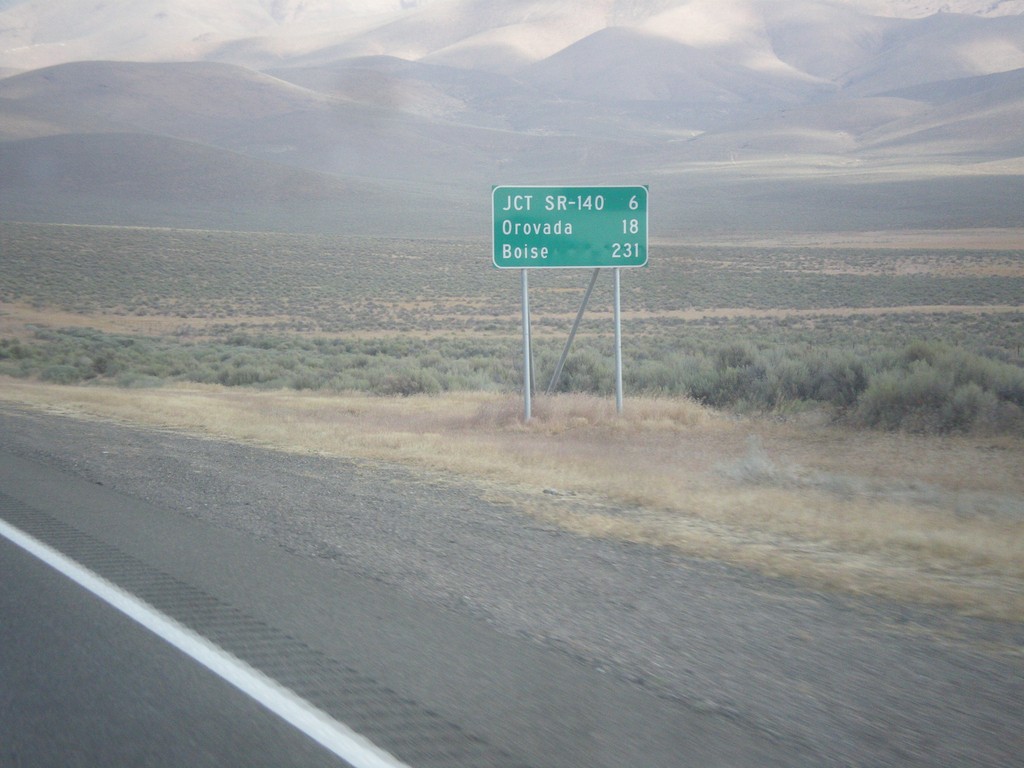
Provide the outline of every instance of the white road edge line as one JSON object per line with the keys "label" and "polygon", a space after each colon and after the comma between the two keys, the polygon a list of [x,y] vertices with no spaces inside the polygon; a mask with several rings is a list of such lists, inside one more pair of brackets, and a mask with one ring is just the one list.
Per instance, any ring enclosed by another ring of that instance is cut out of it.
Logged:
{"label": "white road edge line", "polygon": [[55,549],[0,519],[0,535],[53,568],[143,626],[211,671],[356,768],[411,768],[288,689],[192,630],[160,612],[144,601],[94,573]]}

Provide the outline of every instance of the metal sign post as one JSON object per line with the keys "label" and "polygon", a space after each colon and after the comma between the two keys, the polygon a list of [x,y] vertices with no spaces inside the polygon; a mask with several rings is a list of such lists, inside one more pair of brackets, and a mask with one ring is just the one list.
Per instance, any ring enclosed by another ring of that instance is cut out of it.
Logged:
{"label": "metal sign post", "polygon": [[528,279],[528,270],[524,268],[521,272],[522,306],[523,339],[524,351],[524,421],[529,421],[532,416],[532,383],[533,379],[532,368],[532,351],[529,304]]}
{"label": "metal sign post", "polygon": [[539,268],[590,268],[594,273],[566,345],[547,391],[553,392],[601,268],[613,269],[614,293],[616,406],[618,414],[623,412],[621,331],[621,267],[645,267],[648,260],[648,189],[644,186],[578,187],[537,186],[495,186],[492,190],[492,262],[497,269],[521,269],[524,358],[524,417],[527,422],[532,416],[533,369],[528,294],[528,270]]}
{"label": "metal sign post", "polygon": [[614,275],[614,294],[615,360],[616,404],[617,413],[621,415],[623,411],[622,351],[621,316],[621,292],[620,269],[616,267],[613,271]]}

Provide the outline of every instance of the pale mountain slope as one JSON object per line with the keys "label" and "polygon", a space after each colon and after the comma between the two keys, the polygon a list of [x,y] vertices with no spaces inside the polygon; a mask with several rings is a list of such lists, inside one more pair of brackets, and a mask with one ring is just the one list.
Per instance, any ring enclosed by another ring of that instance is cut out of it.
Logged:
{"label": "pale mountain slope", "polygon": [[849,6],[824,3],[813,0],[791,0],[773,4],[765,16],[765,29],[773,51],[779,59],[801,72],[832,82],[838,82],[850,71],[863,67],[877,58],[884,47],[886,36],[891,30],[904,24],[902,20],[864,14]]}
{"label": "pale mountain slope", "polygon": [[[68,132],[81,132],[87,124],[91,130],[122,131],[145,131],[207,141],[219,130],[235,130],[237,121],[274,115],[330,109],[331,97],[238,66],[208,63],[152,64],[96,61],[54,66],[0,80],[0,99],[26,113],[35,115]],[[0,132],[7,131],[6,120],[10,110],[5,109],[0,114]]]}
{"label": "pale mountain slope", "polygon": [[[493,183],[649,183],[658,203],[653,223],[663,231],[697,228],[823,228],[952,225],[1024,223],[1021,208],[1022,63],[1024,3],[956,3],[975,14],[920,15],[942,3],[822,0],[433,0],[429,2],[256,0],[227,4],[132,2],[119,32],[92,2],[0,2],[0,64],[91,49],[95,58],[0,79],[0,215],[55,219],[220,223],[224,226],[304,228],[385,227],[423,233],[486,227],[486,192]],[[109,58],[159,58],[178,46],[197,61],[134,63]],[[37,48],[6,51],[12,36]],[[87,12],[78,25],[55,10]],[[112,0],[104,8],[126,10],[129,4]]]}
{"label": "pale mountain slope", "polygon": [[[108,194],[129,193],[142,201],[193,200],[206,203],[231,199],[242,201],[264,198],[281,201],[297,196],[315,198],[343,185],[340,181],[327,176],[320,176],[285,166],[272,166],[250,158],[175,139],[147,134],[100,134],[70,134],[2,144],[3,174],[8,180],[21,179],[24,190],[55,189],[67,194],[103,191]],[[199,177],[189,170],[201,166],[204,172]]]}
{"label": "pale mountain slope", "polygon": [[86,0],[62,0],[58,2],[20,2],[0,13],[0,62],[25,69],[35,68],[68,61],[110,58],[130,60],[193,59],[203,56],[211,41],[252,34],[266,15],[259,3],[251,2],[240,8],[237,4],[202,3],[185,1],[172,4],[115,0],[105,3],[97,3]]}
{"label": "pale mountain slope", "polygon": [[896,151],[905,156],[910,153],[935,157],[944,155],[976,158],[1024,158],[1024,72],[1023,68],[1010,72],[929,84],[900,90],[896,95],[917,100],[926,107],[913,115],[881,125],[863,138],[864,147],[875,153],[882,151]]}
{"label": "pale mountain slope", "polygon": [[838,0],[805,4],[799,0],[593,0],[327,0],[235,0],[230,3],[210,3],[203,0],[106,0],[21,0],[0,5],[0,68],[31,69],[63,62],[96,59],[151,61],[213,58],[250,64],[260,57],[266,64],[324,50],[336,56],[389,55],[500,71],[543,58],[607,26],[636,25],[685,33],[689,44],[694,38],[754,41],[765,52],[762,20],[784,11],[789,5],[799,6],[801,15],[844,12],[849,17],[919,18],[943,11],[983,16],[1024,14],[1024,0]]}
{"label": "pale mountain slope", "polygon": [[913,85],[1008,71],[1024,67],[1024,16],[1017,16],[988,19],[941,14],[913,22],[901,22],[889,28],[881,38],[879,48],[871,58],[842,76],[841,82],[848,91],[864,94],[875,94]]}
{"label": "pale mountain slope", "polygon": [[350,2],[275,0],[247,0],[229,3],[208,3],[201,0],[179,0],[173,4],[151,0],[112,0],[98,5],[90,0],[25,0],[0,10],[0,65],[26,70],[63,62],[101,58],[139,61],[225,59],[234,51],[247,60],[262,54],[266,60],[292,58],[327,48],[331,57],[386,54],[415,60],[477,38],[483,39],[506,27],[518,41],[514,44],[534,51],[531,59],[546,55],[609,23],[609,12],[614,0],[538,3],[525,0],[354,0]]}
{"label": "pale mountain slope", "polygon": [[748,122],[702,134],[678,146],[678,160],[689,162],[713,162],[733,164],[759,159],[763,161],[784,157],[791,169],[816,165],[842,167],[856,164],[855,154],[862,144],[886,126],[905,121],[909,124],[915,117],[928,111],[928,105],[909,98],[882,97],[829,100],[823,103],[800,106],[753,118]]}
{"label": "pale mountain slope", "polygon": [[494,72],[509,72],[552,54],[594,32],[621,21],[630,21],[647,13],[647,9],[664,5],[664,0],[635,0],[628,15],[616,10],[623,4],[615,0],[552,0],[548,2],[533,0],[435,0],[429,5],[395,17],[361,34],[345,36],[337,45],[313,52],[306,59],[311,63],[361,56],[388,55],[406,59]]}
{"label": "pale mountain slope", "polygon": [[399,14],[412,11],[430,0],[351,0],[339,3],[333,0],[234,0],[229,3],[213,3],[202,0],[107,0],[101,4],[91,0],[21,0],[0,9],[0,64],[25,69],[69,61],[112,58],[133,61],[190,60],[201,58],[227,42],[256,37],[315,37],[326,29],[334,37],[357,33]]}
{"label": "pale mountain slope", "polygon": [[349,58],[321,66],[294,66],[266,70],[267,74],[324,94],[371,106],[428,117],[492,127],[507,127],[505,121],[495,118],[493,106],[496,102],[507,100],[522,87],[515,81],[502,75],[404,60],[389,56]]}
{"label": "pale mountain slope", "polygon": [[855,6],[869,13],[905,18],[920,18],[939,13],[949,13],[993,17],[1024,14],[1024,2],[1020,0],[854,0],[845,4]]}
{"label": "pale mountain slope", "polygon": [[593,34],[530,68],[521,77],[541,91],[601,102],[632,101],[685,101],[713,104],[719,109],[741,106],[794,103],[821,92],[823,85],[790,70],[753,68],[727,55],[706,51],[643,31],[623,28],[609,28]]}
{"label": "pale mountain slope", "polygon": [[[14,138],[86,132],[148,134],[165,136],[315,170],[394,175],[380,156],[400,158],[408,165],[407,153],[428,157],[439,154],[434,141],[417,135],[417,127],[430,134],[434,129],[429,125],[412,126],[389,110],[374,109],[232,65],[204,63],[176,63],[82,62],[47,68],[0,81],[0,100],[10,106],[0,112],[0,134]],[[428,164],[417,163],[424,173],[437,170]],[[453,135],[445,144],[465,143]],[[388,145],[401,149],[387,153]]]}
{"label": "pale mountain slope", "polygon": [[[121,62],[82,62],[47,68],[0,81],[0,137],[18,139],[65,134],[98,133],[145,133],[185,140],[265,160],[343,176],[485,184],[504,166],[535,170],[547,167],[567,168],[575,159],[588,156],[599,165],[604,140],[538,136],[510,131],[498,116],[459,113],[465,120],[438,120],[437,104],[458,103],[438,90],[431,95],[397,80],[391,93],[379,90],[361,100],[346,99],[231,65],[203,63],[156,64]],[[443,69],[417,63],[416,71],[445,81]],[[395,108],[403,90],[420,98],[406,109]],[[476,81],[449,77],[451,86],[471,90]],[[356,82],[373,84],[364,72]],[[607,151],[625,160],[629,153]]]}
{"label": "pale mountain slope", "polygon": [[[411,184],[390,184],[362,179],[346,179],[289,167],[166,137],[135,134],[66,135],[0,143],[0,206],[7,219],[59,221],[73,223],[139,224],[201,228],[345,232],[368,235],[382,232],[412,234],[430,229],[436,233],[445,233],[445,222],[432,221],[438,200],[431,191]],[[448,195],[447,202],[454,207],[463,201]],[[402,200],[401,210],[393,203]]]}

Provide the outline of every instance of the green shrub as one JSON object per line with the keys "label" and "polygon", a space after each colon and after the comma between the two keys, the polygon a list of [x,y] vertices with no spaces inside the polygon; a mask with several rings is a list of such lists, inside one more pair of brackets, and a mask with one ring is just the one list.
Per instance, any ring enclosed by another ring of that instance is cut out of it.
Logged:
{"label": "green shrub", "polygon": [[1002,422],[1010,425],[1018,423],[1020,408],[1008,395],[1015,394],[1011,385],[1021,373],[1019,369],[997,361],[982,359],[963,351],[934,345],[926,350],[919,345],[905,350],[901,358],[906,364],[902,367],[884,371],[873,377],[858,402],[853,418],[853,422],[864,426],[922,433],[964,433],[980,429],[994,429]]}
{"label": "green shrub", "polygon": [[936,414],[952,390],[952,382],[941,381],[937,373],[927,365],[914,372],[900,371],[888,371],[873,378],[871,382],[859,400],[854,421],[864,426],[893,430],[905,428],[911,431],[930,431],[928,420]]}
{"label": "green shrub", "polygon": [[717,370],[723,371],[731,368],[740,369],[747,368],[754,365],[757,359],[757,354],[753,347],[746,343],[732,343],[720,349],[716,354],[715,366]]}
{"label": "green shrub", "polygon": [[948,354],[949,350],[946,346],[936,342],[930,342],[922,340],[914,340],[904,348],[901,356],[905,364],[909,365],[918,361],[924,361],[930,365],[934,365],[940,356],[944,356]]}
{"label": "green shrub", "polygon": [[[568,356],[556,389],[559,392],[575,392],[595,394],[606,394],[614,391],[614,359],[589,348],[584,348]],[[542,382],[538,380],[538,386],[543,386]]]}
{"label": "green shrub", "polygon": [[327,377],[322,373],[309,370],[304,370],[294,374],[288,381],[287,386],[292,389],[299,390],[318,390],[324,388],[327,382]]}
{"label": "green shrub", "polygon": [[685,383],[691,379],[691,370],[699,364],[695,358],[669,354],[665,359],[641,359],[627,366],[624,372],[625,386],[631,391],[636,391],[651,395],[670,396],[690,393]]}
{"label": "green shrub", "polygon": [[58,384],[71,384],[78,383],[84,378],[81,371],[75,366],[64,364],[57,364],[45,367],[40,374],[40,378],[46,382]]}
{"label": "green shrub", "polygon": [[705,365],[696,368],[690,373],[686,386],[689,394],[697,401],[714,408],[724,408],[736,404],[739,400],[744,399],[744,376],[742,370],[735,368],[729,368],[722,370]]}
{"label": "green shrub", "polygon": [[392,373],[388,373],[377,379],[371,385],[371,390],[376,394],[388,396],[409,396],[419,394],[438,394],[441,390],[441,386],[435,374],[431,371],[420,368],[407,367]]}
{"label": "green shrub", "polygon": [[28,358],[31,354],[31,350],[18,339],[0,339],[0,360],[12,359],[13,360],[22,360]]}
{"label": "green shrub", "polygon": [[948,432],[967,432],[976,428],[991,427],[997,423],[1000,406],[999,399],[994,393],[985,390],[975,382],[956,387],[943,410],[943,417],[941,421]]}
{"label": "green shrub", "polygon": [[[623,372],[627,395],[689,396],[714,408],[779,413],[825,405],[849,423],[865,427],[931,433],[1020,430],[1024,411],[1024,369],[1005,353],[979,354],[965,347],[926,339],[900,341],[879,334],[871,344],[824,343],[836,329],[850,324],[820,317],[809,330],[791,318],[787,323],[747,320],[725,323],[718,317],[704,322],[680,324],[676,332],[637,333],[627,339]],[[68,384],[98,380],[129,387],[154,386],[175,380],[251,386],[406,395],[454,390],[518,390],[522,385],[520,340],[506,336],[326,338],[279,337],[225,330],[220,339],[192,341],[178,337],[149,338],[115,335],[87,329],[38,330],[32,339],[0,340],[0,373]],[[557,390],[608,395],[614,390],[614,361],[607,335],[581,335],[567,361]],[[545,390],[561,349],[560,341],[540,338],[535,345],[536,385]]]}
{"label": "green shrub", "polygon": [[868,386],[869,378],[864,361],[850,354],[837,353],[814,357],[808,364],[809,373],[801,399],[810,400],[827,403],[837,407],[848,407],[853,405]]}

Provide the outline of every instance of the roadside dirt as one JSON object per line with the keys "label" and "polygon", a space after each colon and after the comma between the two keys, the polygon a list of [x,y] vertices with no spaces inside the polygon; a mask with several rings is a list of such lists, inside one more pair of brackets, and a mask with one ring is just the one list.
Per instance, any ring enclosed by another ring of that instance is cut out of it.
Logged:
{"label": "roadside dirt", "polygon": [[53,465],[113,489],[275,543],[289,550],[373,578],[400,591],[488,622],[501,632],[526,637],[697,710],[722,712],[776,739],[801,744],[819,756],[818,766],[1006,766],[1019,764],[1024,713],[1024,624],[963,618],[947,611],[816,591],[717,562],[684,557],[667,549],[576,535],[524,511],[527,504],[576,504],[584,512],[587,501],[553,496],[496,501],[444,474],[413,471],[396,465],[281,452],[181,434],[39,413],[0,404],[0,442],[17,454]]}

